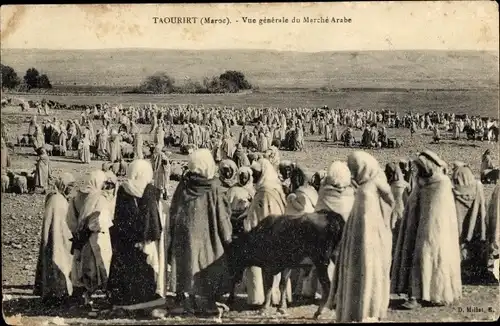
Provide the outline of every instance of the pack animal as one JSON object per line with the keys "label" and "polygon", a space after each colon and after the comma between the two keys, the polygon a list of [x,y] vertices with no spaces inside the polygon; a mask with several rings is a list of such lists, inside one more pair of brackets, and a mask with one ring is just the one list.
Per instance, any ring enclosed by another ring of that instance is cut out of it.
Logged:
{"label": "pack animal", "polygon": [[397,148],[401,147],[402,143],[398,138],[388,138],[387,144],[387,148]]}
{"label": "pack animal", "polygon": [[10,185],[10,179],[8,175],[6,174],[2,174],[1,177],[1,191],[2,193],[6,193],[9,189]]}
{"label": "pack animal", "polygon": [[124,142],[121,142],[121,153],[123,158],[128,159],[133,159],[134,150],[132,145],[128,143]]}
{"label": "pack animal", "polygon": [[62,146],[58,145],[54,145],[52,155],[55,156],[65,156],[66,154],[66,148]]}
{"label": "pack animal", "polygon": [[26,134],[23,134],[25,135],[18,136],[17,141],[17,145],[20,147],[25,147],[33,145],[31,144],[30,143],[30,135]]}
{"label": "pack animal", "polygon": [[20,194],[24,194],[29,192],[28,189],[28,185],[27,176],[16,173],[10,171],[8,175],[11,187],[13,192]]}
{"label": "pack animal", "polygon": [[[300,268],[305,259],[309,258],[317,269],[318,277],[323,289],[323,293],[329,293],[330,283],[328,275],[328,266],[333,257],[336,248],[341,238],[345,222],[338,213],[322,211],[298,216],[269,216],[263,220],[253,230],[238,235],[234,235],[233,240],[227,251],[229,269],[232,279],[232,287],[228,301],[230,305],[234,302],[236,285],[241,281],[244,269],[253,266],[261,267],[263,277],[265,297],[265,302],[262,311],[269,310],[271,303],[272,284],[274,276],[281,272],[280,290],[282,295],[278,312],[285,313],[287,308],[286,287],[293,268]],[[319,317],[327,299],[325,295],[317,313]]]}
{"label": "pack animal", "polygon": [[54,148],[52,144],[45,144],[44,147],[48,156],[53,156],[53,148]]}

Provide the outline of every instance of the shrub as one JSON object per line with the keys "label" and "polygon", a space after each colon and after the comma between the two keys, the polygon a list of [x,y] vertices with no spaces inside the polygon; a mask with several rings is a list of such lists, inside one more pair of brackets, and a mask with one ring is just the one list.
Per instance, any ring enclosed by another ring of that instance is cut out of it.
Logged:
{"label": "shrub", "polygon": [[252,88],[250,83],[246,79],[246,78],[242,72],[229,70],[225,72],[219,76],[220,81],[224,89],[228,92],[233,93],[238,92],[242,90],[247,90]]}
{"label": "shrub", "polygon": [[152,93],[156,94],[175,93],[195,94],[208,93],[236,93],[242,90],[252,89],[251,85],[246,79],[243,73],[236,71],[227,71],[219,76],[210,77],[205,77],[202,82],[192,80],[188,78],[185,83],[179,86],[175,86],[174,79],[164,73],[157,73],[151,76],[147,77],[143,83],[132,91],[134,93]]}
{"label": "shrub", "polygon": [[147,77],[145,81],[140,85],[137,91],[142,92],[158,94],[172,93],[175,89],[174,85],[175,81],[173,78],[164,73],[155,73],[154,75]]}

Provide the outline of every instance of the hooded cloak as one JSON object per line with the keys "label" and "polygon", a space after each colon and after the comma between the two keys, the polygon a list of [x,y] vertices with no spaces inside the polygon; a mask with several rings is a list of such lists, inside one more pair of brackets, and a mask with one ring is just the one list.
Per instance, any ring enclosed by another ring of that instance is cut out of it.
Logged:
{"label": "hooded cloak", "polygon": [[188,171],[182,178],[173,195],[170,211],[172,229],[169,256],[172,268],[172,284],[175,292],[201,295],[213,300],[225,292],[227,278],[226,259],[224,255],[224,248],[231,242],[232,229],[230,218],[230,207],[215,178],[216,165],[209,149],[198,149],[189,156]]}
{"label": "hooded cloak", "polygon": [[458,227],[456,207],[450,179],[444,174],[445,163],[433,152],[427,150],[420,153],[415,162],[418,168],[418,182],[409,197],[402,220],[396,247],[394,254],[391,279],[391,293],[406,293],[410,297],[435,303],[444,304],[451,303],[461,297],[462,289]]}
{"label": "hooded cloak", "polygon": [[56,180],[54,191],[48,194],[45,200],[45,207],[40,246],[35,278],[34,295],[40,296],[45,299],[53,297],[60,298],[72,295],[73,289],[73,285],[70,278],[70,274],[72,266],[71,241],[72,236],[66,220],[68,209],[68,202],[65,196],[66,189],[76,181],[70,173],[65,173]]}
{"label": "hooded cloak", "polygon": [[363,321],[369,318],[385,318],[388,309],[390,293],[391,239],[389,220],[394,201],[390,187],[376,159],[368,153],[361,151],[356,151],[348,156],[348,166],[357,189],[352,210],[344,228],[332,284],[328,299],[327,306],[331,306],[336,300],[336,309],[337,322],[344,322]]}

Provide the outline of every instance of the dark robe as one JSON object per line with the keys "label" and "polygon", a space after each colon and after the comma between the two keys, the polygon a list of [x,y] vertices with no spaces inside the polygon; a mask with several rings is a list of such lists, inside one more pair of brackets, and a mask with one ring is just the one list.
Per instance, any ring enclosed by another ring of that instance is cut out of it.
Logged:
{"label": "dark robe", "polygon": [[157,287],[153,268],[146,261],[147,256],[134,244],[160,240],[162,230],[159,212],[160,191],[150,184],[145,188],[142,198],[136,198],[125,191],[123,187],[118,188],[114,220],[110,232],[113,254],[111,263],[107,289],[110,295],[110,302],[115,305],[128,305],[146,302],[157,299],[156,291]]}
{"label": "dark robe", "polygon": [[171,283],[173,292],[186,292],[192,294],[196,294],[213,298],[224,293],[228,279],[226,258],[224,254],[225,248],[231,240],[232,232],[232,227],[230,219],[230,206],[222,192],[217,179],[208,180],[199,176],[188,173],[183,178],[177,187],[172,199],[170,212],[171,240],[167,256],[172,268]]}

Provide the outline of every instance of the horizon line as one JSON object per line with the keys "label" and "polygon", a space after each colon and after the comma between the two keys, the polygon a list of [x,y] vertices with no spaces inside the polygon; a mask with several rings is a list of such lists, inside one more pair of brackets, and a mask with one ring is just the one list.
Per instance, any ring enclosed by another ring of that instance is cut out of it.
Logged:
{"label": "horizon line", "polygon": [[500,49],[435,49],[431,48],[425,49],[366,49],[360,50],[354,49],[332,50],[309,51],[291,50],[266,49],[262,48],[234,48],[204,49],[166,48],[144,47],[127,47],[105,48],[63,48],[65,49],[57,48],[33,48],[3,47],[0,46],[1,50],[28,50],[51,51],[95,51],[118,50],[153,50],[176,51],[254,51],[280,52],[297,53],[312,53],[339,52],[385,52],[408,51],[419,51],[454,52],[488,52],[499,53]]}

